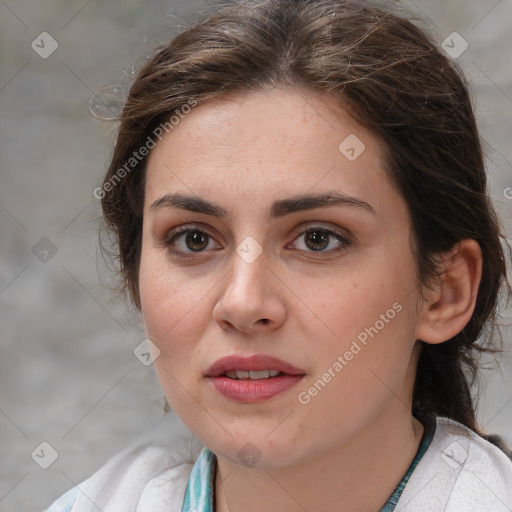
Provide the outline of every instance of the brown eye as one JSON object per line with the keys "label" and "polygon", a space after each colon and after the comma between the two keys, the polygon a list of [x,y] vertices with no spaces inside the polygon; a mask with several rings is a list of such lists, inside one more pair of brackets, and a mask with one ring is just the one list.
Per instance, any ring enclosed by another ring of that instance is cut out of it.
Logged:
{"label": "brown eye", "polygon": [[208,254],[213,250],[218,250],[222,247],[216,242],[214,238],[205,231],[201,229],[190,227],[181,226],[170,233],[164,242],[164,246],[174,255],[180,257],[193,257],[193,252],[200,256],[201,253]]}
{"label": "brown eye", "polygon": [[350,241],[338,233],[334,231],[320,227],[313,227],[300,233],[293,243],[294,248],[303,252],[316,253],[320,255],[327,255],[332,254],[347,248],[351,245]]}
{"label": "brown eye", "polygon": [[316,230],[314,231],[310,231],[305,234],[305,243],[308,248],[313,250],[318,251],[325,249],[329,245],[330,237],[331,235],[325,231]]}
{"label": "brown eye", "polygon": [[204,250],[208,246],[209,236],[205,233],[201,231],[190,231],[185,238],[185,243],[187,247],[191,250],[196,252]]}

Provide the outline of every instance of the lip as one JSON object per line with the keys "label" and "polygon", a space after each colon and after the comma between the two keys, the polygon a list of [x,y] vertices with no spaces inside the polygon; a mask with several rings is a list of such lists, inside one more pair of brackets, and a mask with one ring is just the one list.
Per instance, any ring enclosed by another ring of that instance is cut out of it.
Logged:
{"label": "lip", "polygon": [[[238,403],[258,403],[269,399],[289,389],[298,383],[305,374],[305,371],[277,358],[267,355],[257,354],[248,357],[236,356],[226,356],[216,361],[206,372],[206,376],[216,390],[225,397]],[[261,371],[266,369],[280,371],[281,375],[260,380],[242,379],[238,380],[229,378],[224,373],[231,370]]]}
{"label": "lip", "polygon": [[245,357],[236,355],[226,356],[219,359],[207,370],[206,377],[217,377],[222,375],[226,372],[232,370],[260,371],[266,369],[279,371],[288,375],[304,375],[305,371],[294,366],[280,359],[268,355],[260,354],[256,354],[251,356]]}

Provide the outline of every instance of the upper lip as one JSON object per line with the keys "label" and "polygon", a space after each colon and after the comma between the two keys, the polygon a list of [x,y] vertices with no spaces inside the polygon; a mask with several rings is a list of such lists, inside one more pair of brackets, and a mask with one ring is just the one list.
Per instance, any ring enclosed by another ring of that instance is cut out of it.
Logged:
{"label": "upper lip", "polygon": [[226,356],[219,359],[210,366],[206,373],[207,377],[216,377],[222,375],[228,371],[235,370],[257,371],[268,370],[276,370],[289,375],[302,375],[306,372],[280,359],[268,355],[258,354],[246,357],[237,355]]}

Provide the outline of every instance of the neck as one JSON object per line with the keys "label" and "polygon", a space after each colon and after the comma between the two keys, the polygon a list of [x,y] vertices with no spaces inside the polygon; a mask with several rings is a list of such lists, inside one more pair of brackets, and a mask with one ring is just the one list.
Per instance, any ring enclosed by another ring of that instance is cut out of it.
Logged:
{"label": "neck", "polygon": [[223,458],[218,458],[215,488],[216,512],[259,512],[263,510],[270,512],[301,512],[320,509],[324,512],[337,512],[342,508],[344,512],[366,512],[380,509],[386,502],[407,471],[417,452],[423,433],[423,425],[411,415],[409,410],[398,400],[393,400],[393,406],[388,408],[370,425],[341,447],[292,467],[264,470],[240,467]]}

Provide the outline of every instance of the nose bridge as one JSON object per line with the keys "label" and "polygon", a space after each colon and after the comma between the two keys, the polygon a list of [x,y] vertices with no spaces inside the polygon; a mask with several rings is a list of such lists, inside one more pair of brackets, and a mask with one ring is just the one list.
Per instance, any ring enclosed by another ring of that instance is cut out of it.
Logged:
{"label": "nose bridge", "polygon": [[263,248],[254,241],[245,239],[237,248],[232,260],[232,270],[229,275],[229,287],[231,292],[239,293],[248,297],[250,296],[254,297],[263,292],[265,281],[265,274],[268,274],[266,256],[263,252]]}
{"label": "nose bridge", "polygon": [[216,305],[214,315],[218,323],[224,328],[234,328],[244,332],[248,332],[256,327],[268,329],[277,327],[283,322],[286,315],[284,305],[271,280],[272,274],[267,267],[268,259],[261,246],[255,245],[254,241],[245,239],[237,248],[232,258],[231,265],[231,270],[226,277],[227,281]]}

